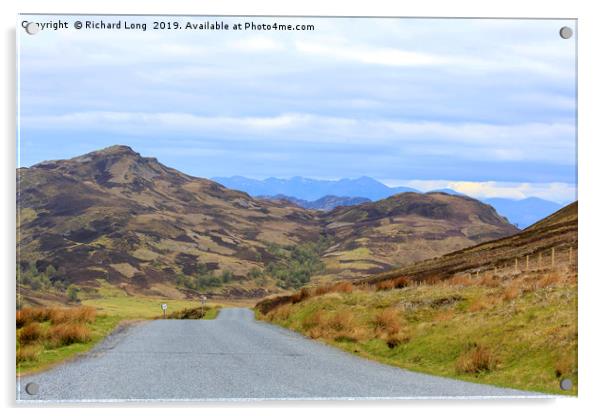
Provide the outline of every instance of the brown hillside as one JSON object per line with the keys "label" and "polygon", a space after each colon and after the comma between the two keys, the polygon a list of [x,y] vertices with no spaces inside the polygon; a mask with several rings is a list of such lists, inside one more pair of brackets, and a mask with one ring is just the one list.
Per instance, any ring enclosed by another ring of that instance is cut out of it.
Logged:
{"label": "brown hillside", "polygon": [[341,207],[327,213],[303,209],[288,202],[253,199],[246,193],[228,189],[210,180],[193,177],[163,165],[154,158],[143,157],[126,146],[114,146],[71,159],[44,162],[17,171],[18,234],[17,241],[19,267],[25,272],[33,266],[39,274],[53,266],[52,281],[88,286],[104,281],[130,292],[159,293],[173,287],[181,276],[198,276],[201,271],[218,273],[231,272],[231,280],[210,289],[216,294],[237,297],[246,296],[259,297],[278,290],[270,275],[249,279],[249,272],[255,269],[265,271],[274,258],[273,246],[293,246],[328,235],[330,244],[323,258],[326,267],[321,279],[350,278],[372,272],[379,272],[511,234],[518,231],[489,206],[470,198],[437,193],[425,194],[406,193],[375,202],[352,207]]}
{"label": "brown hillside", "polygon": [[490,206],[468,197],[436,193],[421,194],[415,193],[403,193],[372,203],[367,203],[350,207],[339,207],[321,217],[325,227],[338,243],[329,250],[325,257],[329,268],[335,272],[345,269],[344,275],[350,277],[358,276],[385,270],[393,266],[403,266],[464,248],[482,242],[514,234],[519,231]]}
{"label": "brown hillside", "polygon": [[443,279],[459,274],[466,274],[471,275],[494,271],[501,273],[518,273],[522,271],[547,269],[570,262],[576,264],[578,241],[578,203],[574,202],[519,233],[512,236],[480,244],[439,257],[431,259],[389,272],[365,279],[368,284],[403,276],[414,280]]}

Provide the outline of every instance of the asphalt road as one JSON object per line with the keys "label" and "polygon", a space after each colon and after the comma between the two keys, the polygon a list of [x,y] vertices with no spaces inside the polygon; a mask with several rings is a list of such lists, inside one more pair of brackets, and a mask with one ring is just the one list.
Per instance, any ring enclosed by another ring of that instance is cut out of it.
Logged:
{"label": "asphalt road", "polygon": [[[60,401],[167,400],[272,399],[347,399],[351,398],[470,397],[529,396],[533,393],[475,384],[411,372],[363,359],[308,339],[290,331],[268,324],[255,321],[250,310],[238,308],[223,309],[216,320],[157,320],[133,327],[122,333],[111,336],[91,352],[83,357],[59,366],[49,371],[17,380],[17,398],[18,402],[43,400]],[[29,395],[24,389],[29,382],[37,383],[40,389],[36,395]]]}

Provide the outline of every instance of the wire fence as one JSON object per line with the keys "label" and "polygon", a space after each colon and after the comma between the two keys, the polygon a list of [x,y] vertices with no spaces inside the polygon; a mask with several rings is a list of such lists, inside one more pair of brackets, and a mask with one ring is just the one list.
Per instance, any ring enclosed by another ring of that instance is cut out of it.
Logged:
{"label": "wire fence", "polygon": [[526,272],[551,271],[561,269],[576,269],[578,262],[578,252],[576,246],[548,248],[524,255],[518,256],[501,261],[496,261],[472,271],[468,272],[470,276],[478,278],[482,275],[492,273],[495,275],[517,275]]}

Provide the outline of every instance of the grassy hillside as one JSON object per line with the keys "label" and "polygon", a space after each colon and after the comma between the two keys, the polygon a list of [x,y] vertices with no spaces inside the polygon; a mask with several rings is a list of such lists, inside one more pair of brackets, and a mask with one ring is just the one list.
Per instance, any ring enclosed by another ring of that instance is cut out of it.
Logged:
{"label": "grassy hillside", "polygon": [[266,314],[258,313],[259,318],[300,332],[308,336],[362,356],[407,369],[470,381],[529,390],[562,394],[558,384],[562,378],[569,377],[576,386],[568,394],[577,394],[577,287],[575,273],[534,272],[523,274],[517,279],[506,279],[490,276],[472,280],[454,279],[434,284],[414,284],[400,289],[378,290],[374,287],[359,288],[350,285],[347,289],[310,297],[300,302],[285,304],[272,310]]}
{"label": "grassy hillside", "polygon": [[[23,305],[42,305],[49,302],[63,302],[75,292],[101,291],[100,281],[133,294],[147,297],[196,298],[200,292],[211,298],[259,298],[304,284],[311,278],[352,278],[367,272],[385,271],[395,266],[439,255],[518,231],[489,206],[467,197],[438,194],[405,193],[379,201],[351,207],[340,207],[327,213],[304,209],[287,202],[254,199],[245,193],[229,189],[209,180],[190,176],[162,164],[155,158],[143,157],[126,146],[113,146],[67,160],[46,161],[17,171],[17,277]],[[307,244],[320,244],[328,240],[328,246],[315,249]]]}
{"label": "grassy hillside", "polygon": [[[514,236],[479,245],[444,256],[360,280],[304,289],[292,295],[266,299],[257,305],[257,317],[300,332],[310,337],[363,356],[408,369],[471,381],[557,394],[577,394],[577,204],[575,203]],[[574,388],[566,393],[558,385],[563,378],[572,379]]]}

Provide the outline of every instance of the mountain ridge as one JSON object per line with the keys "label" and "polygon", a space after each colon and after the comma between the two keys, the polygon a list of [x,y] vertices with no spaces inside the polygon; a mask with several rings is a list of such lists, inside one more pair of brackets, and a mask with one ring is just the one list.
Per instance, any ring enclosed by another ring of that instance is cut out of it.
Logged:
{"label": "mountain ridge", "polygon": [[514,234],[517,230],[490,207],[472,198],[442,194],[403,193],[378,201],[324,211],[306,210],[284,200],[275,201],[256,199],[244,192],[230,189],[209,179],[193,177],[162,164],[155,158],[144,157],[127,146],[114,146],[69,159],[48,161],[17,170],[18,234],[17,247],[21,273],[47,273],[51,281],[65,285],[76,284],[95,288],[100,282],[126,287],[133,293],[162,294],[171,287],[189,293],[182,285],[195,278],[209,295],[260,297],[278,290],[279,281],[268,272],[273,264],[282,261],[285,249],[323,240],[328,243],[320,257],[324,265],[318,279],[347,278],[369,271],[384,271],[396,265],[440,254],[500,236]]}
{"label": "mountain ridge", "polygon": [[[286,199],[295,203],[300,206],[313,209],[326,209],[323,205],[311,203],[327,196],[341,198],[340,203],[333,199],[330,210],[338,205],[350,205],[349,198],[366,198],[372,201],[376,201],[403,192],[421,192],[415,189],[404,187],[390,187],[372,178],[365,176],[355,179],[346,178],[334,181],[324,180],[316,180],[298,176],[288,179],[275,178],[271,177],[263,180],[252,179],[240,176],[212,178],[219,183],[233,189],[238,189],[248,193],[252,196],[267,199]],[[477,199],[492,206],[512,223],[523,229],[563,207],[565,205],[535,197],[530,197],[519,199],[482,197]],[[449,188],[443,188],[423,192],[423,193],[440,192],[460,196],[465,194]],[[310,194],[304,187],[313,187]],[[368,195],[378,195],[374,198]],[[309,194],[311,198],[305,197]],[[300,189],[299,184],[303,184]]]}

